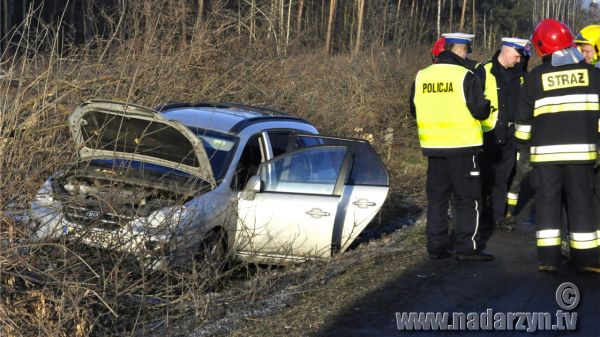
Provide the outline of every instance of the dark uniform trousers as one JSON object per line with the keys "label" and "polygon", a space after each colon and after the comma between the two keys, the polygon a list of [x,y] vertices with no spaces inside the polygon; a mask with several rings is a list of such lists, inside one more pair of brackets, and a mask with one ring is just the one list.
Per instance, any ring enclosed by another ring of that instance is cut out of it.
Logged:
{"label": "dark uniform trousers", "polygon": [[438,253],[449,249],[448,217],[447,212],[450,195],[453,193],[456,205],[455,252],[468,254],[479,248],[478,244],[479,236],[478,232],[481,208],[481,192],[480,169],[477,154],[471,155],[441,156],[428,156],[427,182],[426,187],[428,203],[427,218],[427,250],[431,253]]}
{"label": "dark uniform trousers", "polygon": [[515,166],[515,173],[507,193],[517,197],[513,199],[507,197],[507,213],[510,213],[511,215],[515,215],[516,208],[519,194],[521,190],[521,186],[524,179],[531,170],[530,161],[530,153],[529,148],[518,148],[518,155]]}
{"label": "dark uniform trousers", "polygon": [[594,190],[594,199],[595,221],[598,245],[599,264],[600,262],[600,166],[595,167]]}
{"label": "dark uniform trousers", "polygon": [[[535,191],[536,213],[536,231],[559,230],[561,226],[561,212],[563,200],[563,194],[569,221],[569,229],[570,233],[589,232],[594,222],[593,194],[594,176],[594,169],[592,164],[573,164],[569,165],[537,165],[532,168],[531,183]],[[539,264],[559,266],[561,258],[560,242],[543,246],[538,243]],[[598,249],[575,249],[571,247],[571,257],[578,266],[588,266],[598,262]]]}
{"label": "dark uniform trousers", "polygon": [[505,217],[506,203],[506,199],[510,177],[512,174],[515,166],[516,142],[512,139],[503,144],[484,144],[484,149],[481,158],[483,192],[483,199],[485,204],[484,211],[487,220],[491,219],[492,227],[494,222],[503,221]]}

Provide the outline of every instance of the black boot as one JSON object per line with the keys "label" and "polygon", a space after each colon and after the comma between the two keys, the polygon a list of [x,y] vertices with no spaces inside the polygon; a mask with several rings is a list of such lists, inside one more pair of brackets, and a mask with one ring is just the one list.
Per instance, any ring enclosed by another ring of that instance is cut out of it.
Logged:
{"label": "black boot", "polygon": [[490,261],[494,259],[494,255],[491,254],[481,250],[479,250],[469,253],[456,253],[455,256],[456,260],[463,261],[474,261],[478,262],[481,261]]}

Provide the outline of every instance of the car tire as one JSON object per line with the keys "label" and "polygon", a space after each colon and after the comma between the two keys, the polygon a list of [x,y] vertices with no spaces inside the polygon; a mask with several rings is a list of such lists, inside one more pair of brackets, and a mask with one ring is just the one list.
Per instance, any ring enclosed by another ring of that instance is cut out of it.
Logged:
{"label": "car tire", "polygon": [[207,272],[209,277],[217,280],[223,277],[225,272],[228,268],[230,255],[227,246],[227,240],[225,231],[216,229],[209,232],[200,243],[197,259],[197,263],[201,271]]}

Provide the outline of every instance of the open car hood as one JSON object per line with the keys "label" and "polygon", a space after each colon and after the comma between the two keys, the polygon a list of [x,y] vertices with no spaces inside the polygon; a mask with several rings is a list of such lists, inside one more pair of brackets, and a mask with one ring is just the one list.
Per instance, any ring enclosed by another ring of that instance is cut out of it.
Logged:
{"label": "open car hood", "polygon": [[155,110],[131,104],[104,100],[91,100],[79,105],[69,117],[69,125],[73,139],[77,146],[79,159],[119,159],[151,163],[175,169],[195,176],[209,183],[214,187],[216,183],[208,157],[200,139],[196,134],[179,122],[168,120]]}

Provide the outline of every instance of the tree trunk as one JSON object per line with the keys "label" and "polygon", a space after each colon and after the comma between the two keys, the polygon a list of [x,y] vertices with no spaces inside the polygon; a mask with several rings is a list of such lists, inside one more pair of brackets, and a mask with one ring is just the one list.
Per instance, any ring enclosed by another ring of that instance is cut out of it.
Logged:
{"label": "tree trunk", "polygon": [[464,27],[465,17],[467,4],[467,0],[463,0],[462,10],[460,19],[459,24],[459,30],[462,31]]}
{"label": "tree trunk", "polygon": [[400,39],[399,35],[400,35],[400,12],[401,4],[402,0],[398,0],[396,11],[395,20],[395,24],[394,39],[397,41],[401,40]]}
{"label": "tree trunk", "polygon": [[416,21],[415,18],[416,15],[414,14],[415,6],[415,0],[412,0],[410,15],[409,17],[410,17],[409,33],[411,32],[414,26]]}
{"label": "tree trunk", "polygon": [[476,3],[475,1],[477,0],[473,0],[472,3],[472,33],[475,34],[476,30]]}
{"label": "tree trunk", "polygon": [[152,5],[151,0],[145,0],[144,2],[143,9],[144,15],[143,13],[145,25],[145,36],[148,37],[151,35],[152,25],[152,19],[151,21],[152,13]]}
{"label": "tree trunk", "polygon": [[256,23],[256,12],[255,8],[256,4],[255,0],[252,0],[251,4],[251,8],[250,29],[250,33],[249,31],[250,38],[250,42],[252,42],[253,41],[255,37]]}
{"label": "tree trunk", "polygon": [[284,54],[288,53],[287,52],[287,48],[289,44],[290,33],[291,27],[291,17],[292,11],[291,13],[292,8],[293,0],[289,0],[288,5],[287,17],[286,30],[286,34],[285,45]]}
{"label": "tree trunk", "polygon": [[388,14],[388,5],[386,4],[383,9],[383,25],[381,37],[382,37],[381,43],[381,47],[385,45],[386,38],[388,34],[388,18],[387,20]]}
{"label": "tree trunk", "polygon": [[302,24],[302,19],[304,3],[304,0],[301,0],[299,1],[297,18],[296,27],[296,31],[298,34],[301,30]]}
{"label": "tree trunk", "polygon": [[199,29],[202,21],[202,18],[204,10],[204,0],[197,0],[197,8],[196,25],[196,29]]}
{"label": "tree trunk", "polygon": [[325,50],[327,54],[331,53],[332,34],[333,34],[334,23],[336,8],[336,0],[330,0],[330,7],[328,21],[327,31],[326,35],[326,39]]}
{"label": "tree trunk", "polygon": [[441,0],[438,0],[437,9],[437,13],[436,28],[437,36],[439,37],[441,34],[441,29],[440,25],[441,17]]}
{"label": "tree trunk", "polygon": [[355,55],[360,50],[361,44],[361,40],[363,24],[365,2],[365,1],[366,0],[358,0],[358,20],[357,29],[356,40],[353,52],[354,52]]}
{"label": "tree trunk", "polygon": [[453,30],[453,0],[450,0],[450,2],[449,7],[450,5],[449,14],[449,23],[448,30],[451,31]]}

